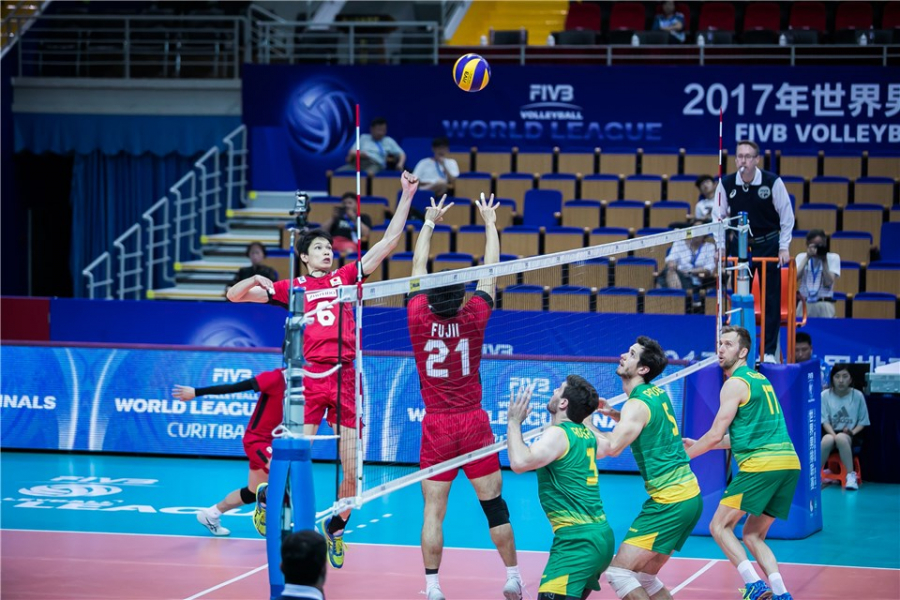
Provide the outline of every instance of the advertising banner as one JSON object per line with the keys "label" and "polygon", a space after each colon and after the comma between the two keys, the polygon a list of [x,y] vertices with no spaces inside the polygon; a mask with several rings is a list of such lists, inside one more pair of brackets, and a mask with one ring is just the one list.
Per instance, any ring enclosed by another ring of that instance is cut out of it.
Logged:
{"label": "advertising banner", "polygon": [[900,144],[900,80],[895,69],[874,67],[594,66],[534,66],[494,65],[490,85],[480,93],[465,93],[455,87],[449,65],[360,66],[246,65],[243,74],[243,117],[251,136],[251,190],[325,189],[325,170],[340,168],[354,143],[355,105],[359,104],[363,134],[374,117],[386,117],[389,135],[399,141],[407,137],[448,137],[452,145],[485,148],[642,148],[646,150],[686,150],[713,153],[718,150],[719,110],[724,110],[724,144],[730,149],[738,139],[753,139],[765,149],[789,151],[860,151]]}
{"label": "advertising banner", "polygon": [[[280,353],[7,345],[2,352],[2,439],[4,448],[80,450],[156,454],[243,456],[241,439],[257,397],[251,392],[197,398],[189,403],[171,398],[173,384],[203,387],[240,381],[281,365]],[[364,358],[364,389],[366,461],[417,464],[424,410],[412,354],[372,352]],[[550,422],[545,405],[568,373],[578,373],[593,383],[603,397],[611,398],[621,393],[621,380],[614,374],[618,359],[580,360],[547,357],[525,358],[511,357],[484,359],[481,366],[484,404],[497,440],[506,437],[506,413],[511,394],[523,385],[534,385],[533,408],[525,430]],[[637,470],[629,450],[620,456],[600,461],[601,470]],[[317,441],[313,446],[314,459],[333,459],[336,445],[330,441]],[[682,413],[683,380],[667,386],[677,415]],[[594,422],[602,429],[611,430],[613,423],[597,414]],[[669,366],[663,375],[677,372],[682,366]],[[333,433],[324,424],[320,434]],[[509,465],[505,451],[500,462]]]}

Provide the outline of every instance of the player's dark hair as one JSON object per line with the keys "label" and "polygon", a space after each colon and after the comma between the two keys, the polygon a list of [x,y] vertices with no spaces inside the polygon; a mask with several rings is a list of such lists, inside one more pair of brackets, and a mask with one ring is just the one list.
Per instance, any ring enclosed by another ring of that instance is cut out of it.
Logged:
{"label": "player's dark hair", "polygon": [[721,329],[720,334],[731,333],[737,333],[738,339],[739,347],[746,349],[749,351],[751,346],[751,338],[748,330],[739,326],[726,326]]}
{"label": "player's dark hair", "polygon": [[355,200],[357,196],[356,197],[356,193],[347,191],[341,197],[341,201],[346,200],[344,199],[350,198]]}
{"label": "player's dark hair", "polygon": [[758,144],[751,140],[741,140],[737,142],[736,147],[742,145],[747,145],[753,148],[757,158],[760,153],[760,149]]}
{"label": "player's dark hair", "polygon": [[635,342],[642,347],[640,356],[638,360],[638,365],[649,368],[648,373],[642,376],[645,383],[649,383],[659,375],[664,370],[668,363],[668,360],[663,349],[657,341],[646,336],[639,336]]}
{"label": "player's dark hair", "polygon": [[695,182],[695,186],[699,189],[701,187],[702,183],[708,180],[713,181],[711,182],[715,183],[715,179],[710,175],[702,175],[697,178]]}
{"label": "player's dark hair", "polygon": [[465,297],[465,284],[458,283],[427,290],[426,293],[432,312],[436,315],[443,318],[451,318],[457,315]]}
{"label": "player's dark hair", "polygon": [[448,138],[444,137],[437,137],[432,140],[431,146],[432,148],[447,147],[449,148],[450,143]]}
{"label": "player's dark hair", "polygon": [[828,237],[824,230],[818,229],[812,229],[807,233],[806,238],[807,244],[811,243],[814,239],[819,238],[824,239],[827,246]]}
{"label": "player's dark hair", "polygon": [[309,249],[313,241],[317,238],[324,238],[329,244],[333,244],[333,239],[330,233],[322,229],[318,228],[304,233],[297,245],[298,254],[309,254]]}
{"label": "player's dark hair", "polygon": [[853,383],[853,375],[850,369],[848,364],[844,363],[838,363],[833,365],[829,375],[829,388],[834,388],[834,378],[839,372],[846,371],[850,377],[851,383],[851,387]]}
{"label": "player's dark hair", "polygon": [[244,254],[249,257],[251,250],[255,247],[259,247],[262,252],[264,257],[267,257],[267,251],[264,245],[260,242],[254,242],[249,243]]}
{"label": "player's dark hair", "polygon": [[374,117],[370,123],[370,128],[373,127],[381,125],[387,125],[387,121],[386,118],[382,117]]}
{"label": "player's dark hair", "polygon": [[324,537],[316,531],[310,530],[305,530],[292,533],[284,538],[281,547],[281,569],[284,575],[286,583],[297,585],[314,586],[319,583],[320,579],[324,579],[326,555],[326,543]]}
{"label": "player's dark hair", "polygon": [[599,407],[599,396],[594,386],[582,377],[574,374],[571,374],[566,377],[566,387],[561,396],[569,401],[566,410],[566,414],[569,420],[576,423],[581,423]]}
{"label": "player's dark hair", "polygon": [[795,335],[795,344],[806,343],[812,345],[812,340],[811,335],[807,333],[802,331],[797,331]]}

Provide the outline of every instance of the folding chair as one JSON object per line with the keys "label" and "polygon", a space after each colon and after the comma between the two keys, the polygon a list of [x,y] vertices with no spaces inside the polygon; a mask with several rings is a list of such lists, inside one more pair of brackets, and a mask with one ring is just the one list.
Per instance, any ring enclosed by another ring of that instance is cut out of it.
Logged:
{"label": "folding chair", "polygon": [[574,199],[576,196],[576,189],[577,179],[576,175],[569,173],[561,173],[555,174],[547,172],[539,176],[538,181],[538,188],[541,190],[555,190],[560,192],[565,199]]}
{"label": "folding chair", "polygon": [[873,242],[875,246],[880,246],[881,227],[884,222],[884,207],[879,205],[869,204],[857,204],[846,205],[843,210],[843,220],[842,229],[850,231],[862,231],[870,233],[873,238]]}
{"label": "folding chair", "polygon": [[867,171],[866,175],[869,177],[885,177],[893,179],[897,177],[900,172],[900,153],[893,151],[873,151],[869,153],[867,160]]}
{"label": "folding chair", "polygon": [[470,172],[466,173],[461,173],[454,183],[454,195],[465,198],[469,198],[473,199],[480,198],[480,194],[484,193],[486,197],[489,197],[493,190],[492,181],[492,174],[485,172]]}
{"label": "folding chair", "polygon": [[501,310],[508,310],[539,311],[544,311],[544,294],[545,288],[538,285],[512,285],[503,289],[501,297]]}
{"label": "folding chair", "polygon": [[599,160],[599,149],[597,148],[580,150],[575,148],[567,148],[566,152],[556,147],[557,155],[557,173],[572,173],[587,176],[595,174]]}
{"label": "folding chair", "polygon": [[699,191],[695,184],[698,175],[684,174],[686,175],[675,175],[668,178],[667,185],[667,192],[666,197],[668,201],[681,201],[690,203],[692,212],[699,197]]}
{"label": "folding chair", "polygon": [[625,200],[607,203],[605,211],[605,226],[610,227],[624,227],[632,231],[643,228],[645,224],[645,216],[646,204],[643,202]]}
{"label": "folding chair", "polygon": [[854,180],[862,176],[863,156],[861,152],[845,153],[830,151],[824,154],[823,163],[823,175],[827,176],[844,177],[850,180]]}
{"label": "folding chair", "polygon": [[658,314],[681,315],[687,314],[687,294],[685,290],[675,289],[651,289],[646,292],[644,296],[644,313],[649,314]]}
{"label": "folding chair", "polygon": [[822,155],[822,152],[809,152],[785,153],[780,151],[776,153],[779,163],[777,171],[779,175],[788,175],[799,176],[809,180],[819,176],[819,160]]}
{"label": "folding chair", "polygon": [[625,178],[624,187],[624,198],[630,200],[634,200],[652,203],[658,202],[662,200],[662,178],[657,175],[632,175]]}
{"label": "folding chair", "polygon": [[862,292],[853,297],[852,312],[852,318],[880,319],[885,319],[892,320],[896,318],[897,309],[897,297],[892,294],[880,292]]}
{"label": "folding chair", "polygon": [[629,287],[644,290],[653,289],[657,268],[657,261],[651,258],[637,257],[624,257],[616,260],[614,271],[614,279],[616,287]]}
{"label": "folding chair", "polygon": [[607,151],[601,149],[600,158],[599,173],[604,174],[609,174],[620,175],[624,177],[637,173],[636,164],[636,152],[629,150],[621,150],[611,149]]}
{"label": "folding chair", "polygon": [[832,204],[806,204],[801,206],[795,211],[796,221],[796,225],[799,229],[804,230],[820,229],[824,231],[829,235],[837,231],[838,207]]}
{"label": "folding chair", "polygon": [[609,287],[610,285],[610,276],[609,259],[604,257],[589,260],[579,263],[569,264],[568,281],[570,285],[580,286],[599,289]]}
{"label": "folding chair", "polygon": [[618,242],[626,240],[631,236],[628,228],[620,227],[600,227],[591,230],[589,237],[589,245],[592,246]]}
{"label": "folding chair", "polygon": [[691,207],[688,202],[671,201],[664,201],[649,205],[649,226],[653,228],[669,228],[672,223],[689,221],[692,218]]}
{"label": "folding chair", "polygon": [[824,203],[833,204],[840,207],[846,206],[849,202],[849,180],[844,177],[826,177],[824,176],[815,178],[810,181],[809,196],[810,203]]}
{"label": "folding chair", "polygon": [[895,181],[889,177],[863,177],[856,179],[854,187],[854,202],[862,204],[876,204],[889,209],[893,204]]}
{"label": "folding chair", "polygon": [[553,148],[548,148],[531,147],[522,149],[518,148],[513,148],[516,162],[516,172],[528,174],[552,173],[553,169]]}
{"label": "folding chair", "polygon": [[485,147],[474,149],[475,163],[475,167],[479,172],[496,173],[506,173],[512,171],[512,150],[508,148]]}
{"label": "folding chair", "polygon": [[577,249],[584,247],[586,230],[585,228],[577,227],[549,227],[545,229],[544,238],[544,254],[549,254],[568,250]]}
{"label": "folding chair", "polygon": [[510,198],[521,204],[527,191],[533,189],[535,180],[533,175],[521,173],[505,173],[498,176],[496,183],[496,197],[503,198]]}
{"label": "folding chair", "polygon": [[505,253],[514,254],[522,257],[535,256],[539,254],[540,244],[540,231],[538,227],[520,226],[511,226],[503,229],[501,236],[501,247]]}
{"label": "folding chair", "polygon": [[523,206],[523,225],[541,227],[554,227],[558,224],[557,216],[561,211],[563,194],[556,190],[537,190],[533,189],[525,191]]}
{"label": "folding chair", "polygon": [[637,314],[639,293],[638,289],[618,287],[607,287],[597,291],[597,313],[614,313]]}
{"label": "folding chair", "polygon": [[583,177],[581,187],[581,199],[589,199],[605,201],[612,201],[620,198],[619,190],[620,180],[618,175],[597,174]]}
{"label": "folding chair", "polygon": [[880,292],[892,294],[896,296],[900,296],[900,263],[893,263],[881,261],[870,263],[866,270],[866,292]]}
{"label": "folding chair", "polygon": [[641,162],[641,174],[646,175],[673,176],[679,174],[679,163],[681,156],[680,152],[677,148],[669,151],[654,151],[648,152],[639,149],[639,153]]}
{"label": "folding chair", "polygon": [[558,286],[551,289],[549,296],[549,310],[553,312],[577,312],[582,313],[591,312],[592,296],[594,295],[590,287],[570,286]]}
{"label": "folding chair", "polygon": [[563,204],[561,214],[562,226],[573,227],[571,226],[594,228],[599,227],[601,222],[601,202],[596,200],[569,200]]}
{"label": "folding chair", "polygon": [[840,255],[841,259],[859,263],[864,266],[869,263],[872,244],[872,238],[871,234],[864,232],[855,232],[844,231],[834,233],[830,238],[830,250]]}

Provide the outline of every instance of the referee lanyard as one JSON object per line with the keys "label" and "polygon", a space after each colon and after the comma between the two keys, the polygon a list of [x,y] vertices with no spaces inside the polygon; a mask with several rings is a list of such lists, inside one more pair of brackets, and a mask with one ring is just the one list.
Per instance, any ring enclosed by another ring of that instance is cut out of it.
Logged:
{"label": "referee lanyard", "polygon": [[436,169],[438,174],[441,179],[446,179],[444,170],[443,169],[440,164],[440,163],[437,159],[433,159],[435,164]]}

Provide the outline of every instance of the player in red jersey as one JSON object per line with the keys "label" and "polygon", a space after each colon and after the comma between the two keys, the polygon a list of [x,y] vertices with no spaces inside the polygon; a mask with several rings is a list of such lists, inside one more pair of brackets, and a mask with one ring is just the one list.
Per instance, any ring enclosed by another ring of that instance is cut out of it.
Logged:
{"label": "player in red jersey", "polygon": [[[201,388],[176,385],[172,392],[174,398],[184,401],[191,401],[196,397],[254,391],[260,394],[243,436],[243,445],[249,461],[248,486],[231,492],[225,498],[216,504],[197,513],[197,520],[216,536],[228,536],[230,531],[220,525],[221,514],[243,505],[256,502],[257,496],[254,490],[268,481],[269,465],[272,454],[273,430],[281,424],[283,419],[283,399],[286,386],[282,368],[261,373],[252,378],[232,384],[226,384]],[[258,509],[254,517],[254,523],[261,534],[265,535],[265,520],[260,520]]]}
{"label": "player in red jersey", "polygon": [[[481,279],[472,298],[463,305],[465,285],[456,284],[411,294],[408,304],[408,324],[425,408],[419,466],[424,469],[492,444],[494,439],[488,416],[482,407],[482,390],[479,372],[485,331],[494,301],[494,278]],[[502,481],[498,456],[494,454],[462,466],[487,517],[491,537],[507,568],[507,580],[502,593],[509,600],[521,600],[523,585],[518,568],[514,537],[507,506],[501,495]],[[444,600],[437,576],[443,549],[442,524],[452,483],[459,469],[455,469],[434,476],[422,482],[425,505],[421,542],[426,578],[427,600]],[[445,206],[446,194],[436,206],[433,197],[415,247],[412,276],[426,276],[432,230],[452,204]],[[493,196],[486,203],[483,196],[476,202],[485,225],[486,240],[484,263],[491,264],[499,261],[499,239],[496,227],[496,207]]]}
{"label": "player in red jersey", "polygon": [[[308,274],[294,279],[293,285],[305,289],[305,312],[316,311],[311,324],[307,325],[304,334],[304,357],[307,363],[305,370],[321,373],[340,363],[341,369],[326,378],[316,379],[308,377],[304,379],[305,401],[304,434],[314,435],[324,417],[340,436],[340,454],[343,470],[343,477],[338,494],[343,498],[355,496],[356,460],[359,432],[356,427],[355,384],[354,360],[356,343],[353,310],[349,303],[336,303],[326,307],[320,305],[336,300],[338,286],[356,283],[358,266],[355,261],[335,270],[331,236],[323,230],[312,230],[302,237],[297,248],[301,260],[307,268]],[[403,233],[412,198],[418,186],[418,178],[405,171],[401,176],[402,194],[395,212],[381,240],[372,246],[360,260],[365,277],[374,272],[394,249]],[[274,282],[258,275],[238,283],[227,292],[229,301],[267,303],[287,308],[291,283],[288,279]],[[342,568],[344,557],[342,534],[351,513],[348,509],[325,523],[330,561],[333,567]],[[340,423],[336,423],[339,403]]]}

